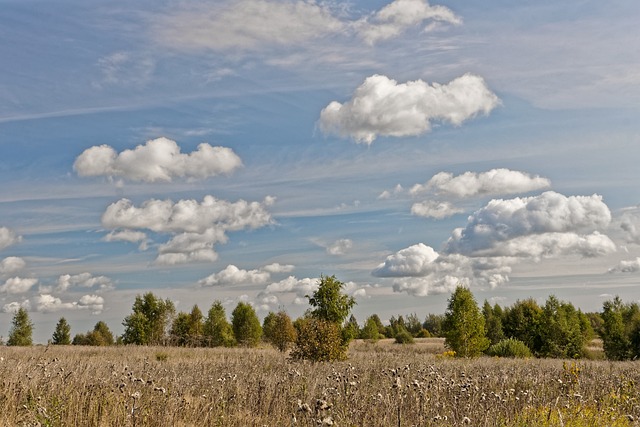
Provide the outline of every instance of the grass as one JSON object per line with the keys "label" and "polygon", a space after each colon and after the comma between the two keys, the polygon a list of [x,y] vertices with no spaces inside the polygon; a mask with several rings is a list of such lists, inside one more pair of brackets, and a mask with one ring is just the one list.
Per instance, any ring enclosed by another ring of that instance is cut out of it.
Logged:
{"label": "grass", "polygon": [[398,345],[389,340],[372,343],[357,341],[351,345],[349,360],[333,364],[293,362],[272,348],[246,349],[194,349],[147,347],[0,347],[0,425],[45,426],[311,426],[326,425],[349,426],[437,426],[462,425],[485,426],[633,426],[640,417],[639,389],[640,373],[636,362],[629,362],[496,359],[487,357],[471,360],[443,357],[442,339],[417,339],[415,345]]}

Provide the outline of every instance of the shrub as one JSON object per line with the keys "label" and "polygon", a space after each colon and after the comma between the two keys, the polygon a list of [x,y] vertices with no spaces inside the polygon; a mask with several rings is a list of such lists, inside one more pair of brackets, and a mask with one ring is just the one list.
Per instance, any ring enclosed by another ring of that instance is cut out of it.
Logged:
{"label": "shrub", "polygon": [[295,320],[295,325],[297,332],[296,344],[291,354],[292,359],[304,359],[316,362],[326,362],[347,359],[347,354],[348,344],[343,339],[340,325],[326,320],[306,317]]}
{"label": "shrub", "polygon": [[402,344],[414,344],[414,339],[412,335],[406,330],[403,329],[398,332],[395,337],[395,343]]}
{"label": "shrub", "polygon": [[527,358],[532,357],[532,353],[525,343],[516,339],[510,338],[508,339],[504,339],[488,348],[487,354],[491,356],[518,358]]}

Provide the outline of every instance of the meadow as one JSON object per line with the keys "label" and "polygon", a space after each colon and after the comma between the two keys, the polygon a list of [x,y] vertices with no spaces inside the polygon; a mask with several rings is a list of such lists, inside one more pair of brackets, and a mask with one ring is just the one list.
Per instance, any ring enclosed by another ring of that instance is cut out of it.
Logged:
{"label": "meadow", "polygon": [[65,346],[0,347],[0,425],[5,426],[334,426],[447,426],[451,425],[502,426],[634,426],[640,418],[639,388],[640,378],[637,362],[613,362],[601,360],[502,359],[495,358],[455,359],[446,354],[442,339],[418,339],[416,345],[398,345],[386,340],[375,343],[356,341],[351,344],[348,361],[331,363],[294,362],[278,351],[266,346],[255,349],[232,348],[102,347]]}

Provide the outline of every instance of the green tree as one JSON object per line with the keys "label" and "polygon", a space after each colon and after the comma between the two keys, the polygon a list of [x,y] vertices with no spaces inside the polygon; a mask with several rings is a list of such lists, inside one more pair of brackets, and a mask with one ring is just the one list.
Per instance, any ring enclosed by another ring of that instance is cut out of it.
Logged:
{"label": "green tree", "polygon": [[431,335],[435,337],[442,337],[443,335],[442,329],[442,325],[444,321],[444,315],[440,314],[441,315],[435,314],[428,314],[423,324],[423,328],[427,330]]}
{"label": "green tree", "polygon": [[262,327],[253,307],[249,303],[240,302],[236,307],[232,313],[232,320],[231,322],[234,335],[236,340],[239,345],[247,347],[257,347],[260,341],[262,334]]}
{"label": "green tree", "polygon": [[374,314],[367,319],[361,331],[360,338],[374,342],[377,342],[381,334],[379,329],[378,323],[374,317],[378,316]]}
{"label": "green tree", "polygon": [[13,317],[12,325],[7,342],[7,346],[29,346],[33,345],[32,336],[34,324],[31,321],[26,308],[20,307]]}
{"label": "green tree", "polygon": [[113,334],[105,322],[100,321],[96,323],[93,329],[85,334],[76,334],[73,339],[72,344],[75,345],[100,346],[109,346],[114,345],[115,342]]}
{"label": "green tree", "polygon": [[277,313],[270,312],[265,318],[263,322],[263,332],[265,339],[275,347],[282,352],[286,351],[295,343],[297,334],[292,321],[288,314],[284,311],[280,311]]}
{"label": "green tree", "polygon": [[173,320],[170,332],[172,342],[180,346],[198,347],[202,345],[204,338],[203,334],[204,326],[204,322],[202,313],[197,305],[194,305],[190,313],[180,312]]}
{"label": "green tree", "polygon": [[345,325],[343,329],[343,335],[346,341],[348,342],[358,337],[360,333],[360,328],[356,318],[352,313]]}
{"label": "green tree", "polygon": [[214,301],[204,322],[203,329],[204,340],[208,346],[213,347],[221,346],[228,347],[236,346],[236,343],[232,327],[227,319],[225,309],[220,301]]}
{"label": "green tree", "polygon": [[540,331],[543,311],[534,299],[530,298],[525,300],[519,300],[512,306],[504,310],[503,321],[503,329],[505,337],[512,338],[522,341],[536,355],[540,354],[541,350],[541,336]]}
{"label": "green tree", "polygon": [[162,345],[167,341],[169,334],[168,332],[175,314],[175,308],[173,303],[169,299],[163,300],[155,296],[153,293],[149,292],[141,296],[137,295],[133,306],[132,313],[124,319],[123,324],[125,328],[122,338],[124,344],[153,345]]}
{"label": "green tree", "polygon": [[71,344],[70,326],[65,318],[61,317],[56,325],[55,331],[52,336],[52,344],[57,345],[67,345]]}
{"label": "green tree", "polygon": [[423,328],[422,323],[418,318],[417,314],[413,313],[408,316],[405,322],[406,329],[413,337],[417,337],[421,332]]}
{"label": "green tree", "polygon": [[314,308],[310,312],[311,317],[328,321],[341,325],[345,322],[352,308],[355,304],[355,299],[342,293],[342,289],[346,286],[334,276],[327,276],[321,275],[320,281],[317,289],[312,296],[307,296],[310,306]]}
{"label": "green tree", "polygon": [[602,316],[603,323],[601,333],[604,351],[607,358],[613,360],[626,360],[640,356],[640,306],[636,303],[625,304],[617,295],[613,300],[604,301]]}
{"label": "green tree", "polygon": [[340,324],[308,316],[298,319],[294,322],[297,332],[296,344],[291,353],[292,359],[300,359],[309,360],[313,362],[328,362],[347,359],[348,344],[343,339]]}
{"label": "green tree", "polygon": [[489,340],[486,338],[484,326],[484,319],[474,298],[470,290],[462,286],[458,286],[448,301],[448,307],[445,313],[445,318],[443,324],[443,331],[445,338],[445,344],[451,349],[456,352],[456,357],[472,357],[479,356],[489,345]]}
{"label": "green tree", "polygon": [[497,304],[493,307],[485,300],[482,311],[485,321],[485,332],[487,337],[490,341],[490,345],[496,344],[505,338],[502,325],[502,310]]}
{"label": "green tree", "polygon": [[541,346],[539,355],[544,357],[567,358],[577,358],[582,356],[585,344],[585,336],[581,328],[581,318],[579,313],[572,304],[559,301],[555,296],[551,295],[548,298],[543,309],[540,325],[540,334]]}

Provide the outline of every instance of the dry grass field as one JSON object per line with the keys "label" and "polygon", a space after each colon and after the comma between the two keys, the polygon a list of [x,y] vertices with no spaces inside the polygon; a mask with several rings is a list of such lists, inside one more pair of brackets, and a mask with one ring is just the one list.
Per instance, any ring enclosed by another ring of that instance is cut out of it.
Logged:
{"label": "dry grass field", "polygon": [[613,363],[604,361],[520,360],[486,358],[459,360],[444,356],[442,339],[421,339],[414,345],[401,346],[385,340],[377,343],[353,342],[348,361],[329,364],[295,363],[271,348],[247,349],[199,349],[144,347],[0,347],[0,426],[196,426],[433,426],[466,425],[481,426],[638,426],[640,373],[636,362]]}

